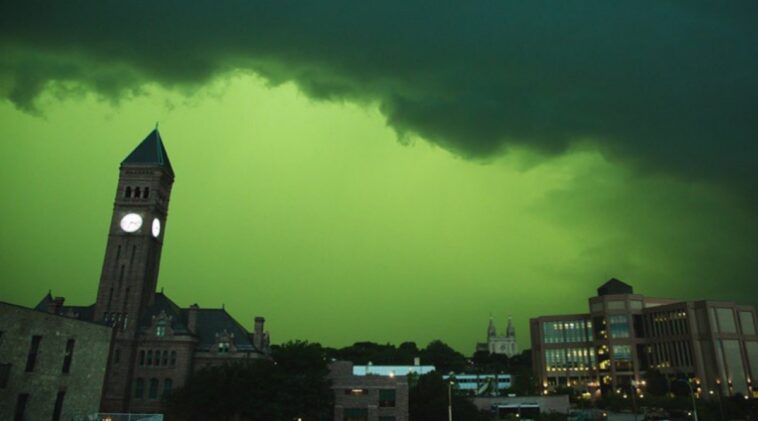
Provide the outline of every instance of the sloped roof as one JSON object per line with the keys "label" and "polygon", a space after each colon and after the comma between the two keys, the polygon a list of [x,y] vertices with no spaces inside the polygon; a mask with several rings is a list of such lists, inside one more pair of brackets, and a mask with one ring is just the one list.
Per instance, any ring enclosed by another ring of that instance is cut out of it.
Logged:
{"label": "sloped roof", "polygon": [[167,316],[171,318],[171,327],[174,332],[180,334],[188,334],[189,331],[187,327],[186,318],[182,311],[183,310],[162,292],[156,292],[152,303],[144,312],[140,321],[140,328],[146,329],[152,325],[153,318],[164,312]]}
{"label": "sloped roof", "polygon": [[[250,338],[250,333],[223,309],[198,309],[196,334],[198,338],[198,348],[204,350],[210,350],[216,343],[216,334],[221,333],[225,331],[233,335],[233,341],[236,348],[241,351],[252,351],[256,350]],[[188,309],[181,310],[186,316]]]}
{"label": "sloped roof", "polygon": [[160,135],[156,127],[122,162],[121,165],[152,166],[159,166],[164,168],[170,174],[174,177],[174,173]]}
{"label": "sloped roof", "polygon": [[608,295],[627,294],[633,294],[633,287],[615,278],[611,278],[597,289],[598,296]]}
{"label": "sloped roof", "polygon": [[[62,305],[56,315],[67,316],[75,315],[77,319],[87,321],[94,321],[94,315],[95,303],[88,306],[68,306]],[[49,291],[34,308],[34,310],[42,312],[49,313],[49,308],[54,302],[54,298]]]}

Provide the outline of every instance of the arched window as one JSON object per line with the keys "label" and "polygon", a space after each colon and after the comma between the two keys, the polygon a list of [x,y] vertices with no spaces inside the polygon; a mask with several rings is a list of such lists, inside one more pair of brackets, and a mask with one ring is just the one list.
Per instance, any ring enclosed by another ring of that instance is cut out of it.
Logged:
{"label": "arched window", "polygon": [[141,191],[139,187],[135,187],[134,192],[134,197],[136,198],[140,198],[141,196]]}
{"label": "arched window", "polygon": [[143,193],[143,198],[147,199],[149,196],[149,187],[145,187]]}
{"label": "arched window", "polygon": [[162,358],[161,365],[165,366],[168,365],[168,356],[169,354],[167,350],[164,350],[162,354]]}
{"label": "arched window", "polygon": [[132,190],[130,186],[127,186],[125,189],[125,191],[124,195],[126,198],[130,198],[132,194]]}
{"label": "arched window", "polygon": [[170,358],[170,364],[171,366],[175,366],[176,365],[176,361],[177,355],[176,351],[171,351]]}
{"label": "arched window", "polygon": [[140,350],[139,355],[139,365],[142,366],[145,364],[145,352],[144,350]]}
{"label": "arched window", "polygon": [[151,378],[150,381],[149,385],[148,398],[151,399],[157,399],[158,395],[158,388],[159,382],[157,378]]}
{"label": "arched window", "polygon": [[163,395],[164,397],[170,394],[172,389],[172,380],[171,378],[167,378],[164,380],[164,384]]}
{"label": "arched window", "polygon": [[135,382],[134,396],[137,398],[141,399],[143,397],[144,389],[144,380],[141,378],[137,378]]}
{"label": "arched window", "polygon": [[146,365],[150,366],[151,365],[152,365],[153,352],[152,350],[148,350],[147,353],[147,358]]}
{"label": "arched window", "polygon": [[165,336],[166,327],[166,323],[165,319],[160,319],[156,324],[155,336],[161,337]]}

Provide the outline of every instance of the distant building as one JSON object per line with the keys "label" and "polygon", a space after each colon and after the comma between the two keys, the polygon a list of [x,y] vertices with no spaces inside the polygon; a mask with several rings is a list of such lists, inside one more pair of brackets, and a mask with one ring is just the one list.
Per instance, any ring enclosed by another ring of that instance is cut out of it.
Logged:
{"label": "distant building", "polygon": [[446,380],[453,379],[456,390],[471,396],[499,396],[512,387],[512,376],[509,374],[454,374],[452,375],[444,375],[442,379]]}
{"label": "distant building", "polygon": [[412,370],[402,370],[396,365],[393,369],[374,372],[371,370],[363,371],[363,374],[357,375],[352,363],[347,361],[338,361],[330,365],[330,377],[335,398],[334,421],[406,421],[410,418],[408,414],[409,390],[408,380],[405,375],[395,374],[401,372],[408,373]]}
{"label": "distant building", "polygon": [[18,306],[0,302],[0,420],[66,420],[96,414],[99,409],[110,351],[113,332],[111,328],[103,325],[40,312]]}
{"label": "distant building", "polygon": [[589,298],[589,313],[569,315],[544,316],[530,319],[534,371],[545,390],[567,385],[597,394],[620,390],[628,392],[635,388],[641,393],[644,389],[644,374],[650,370],[657,370],[670,377],[684,375],[693,381],[696,393],[703,398],[711,394],[758,396],[752,386],[752,379],[758,378],[758,339],[755,309],[751,306],[719,301],[685,301],[647,297],[634,293],[632,287],[616,279],[611,279],[599,288],[597,296]]}
{"label": "distant building", "polygon": [[515,328],[513,325],[512,319],[509,315],[506,330],[504,335],[497,335],[497,333],[494,321],[491,316],[490,318],[487,330],[487,341],[483,343],[478,343],[476,347],[476,352],[487,352],[491,354],[500,354],[505,355],[510,358],[519,353],[516,338]]}
{"label": "distant building", "polygon": [[183,386],[193,371],[203,367],[249,358],[267,358],[269,353],[269,334],[264,329],[264,317],[256,317],[253,323],[254,329],[251,333],[222,308],[207,309],[194,305],[182,309],[162,292],[156,292],[163,242],[166,231],[170,195],[175,175],[159,133],[156,128],[122,161],[96,300],[94,304],[87,306],[65,306],[62,297],[45,296],[35,308],[40,311],[105,324],[114,330],[115,337],[109,361],[101,408],[102,412],[163,412],[163,397],[175,388]]}
{"label": "distant building", "polygon": [[353,375],[358,376],[374,375],[381,376],[407,376],[412,373],[419,375],[423,375],[435,370],[435,366],[431,365],[422,365],[418,364],[410,365],[374,365],[369,363],[368,365],[353,365]]}

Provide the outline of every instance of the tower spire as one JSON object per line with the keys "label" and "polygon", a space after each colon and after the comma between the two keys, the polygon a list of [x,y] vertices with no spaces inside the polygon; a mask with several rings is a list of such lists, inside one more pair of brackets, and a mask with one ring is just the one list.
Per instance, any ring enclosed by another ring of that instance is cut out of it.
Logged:
{"label": "tower spire", "polygon": [[496,336],[496,329],[492,315],[490,314],[488,326],[487,331],[487,336],[488,338]]}

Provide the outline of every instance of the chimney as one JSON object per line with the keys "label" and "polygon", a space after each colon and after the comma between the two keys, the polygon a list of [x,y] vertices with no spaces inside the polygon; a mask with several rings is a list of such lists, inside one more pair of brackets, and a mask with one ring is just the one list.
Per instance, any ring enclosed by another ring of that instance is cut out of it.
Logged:
{"label": "chimney", "polygon": [[265,347],[264,338],[264,328],[265,318],[261,316],[256,316],[254,320],[254,329],[253,342],[255,347],[260,350]]}
{"label": "chimney", "polygon": [[197,315],[199,308],[196,302],[189,307],[187,325],[189,331],[194,334],[197,330]]}
{"label": "chimney", "polygon": [[50,303],[48,307],[48,312],[52,314],[56,314],[57,315],[61,313],[63,305],[65,301],[65,297],[55,297]]}

